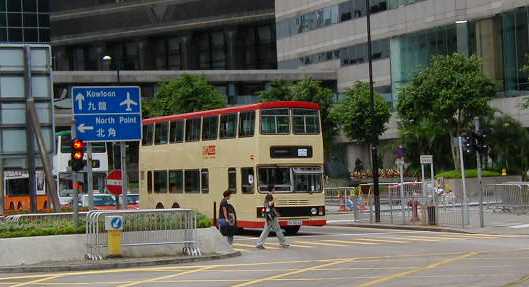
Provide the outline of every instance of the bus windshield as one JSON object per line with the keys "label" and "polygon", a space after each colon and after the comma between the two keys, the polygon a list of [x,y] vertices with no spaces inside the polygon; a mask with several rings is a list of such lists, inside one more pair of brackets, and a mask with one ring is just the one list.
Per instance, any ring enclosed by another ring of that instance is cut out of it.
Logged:
{"label": "bus windshield", "polygon": [[297,192],[301,193],[306,192],[312,193],[322,191],[322,169],[318,167],[262,167],[258,169],[259,173],[259,188],[261,192],[267,192],[271,191],[280,192]]}

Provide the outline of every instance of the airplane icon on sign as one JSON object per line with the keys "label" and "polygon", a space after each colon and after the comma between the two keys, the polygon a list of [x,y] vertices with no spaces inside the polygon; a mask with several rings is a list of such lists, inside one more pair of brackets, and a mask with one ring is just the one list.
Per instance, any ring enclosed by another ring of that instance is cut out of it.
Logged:
{"label": "airplane icon on sign", "polygon": [[126,111],[132,111],[131,105],[132,106],[137,106],[138,104],[138,103],[132,100],[131,101],[130,95],[131,94],[127,92],[127,96],[126,100],[120,103],[120,106],[126,105]]}

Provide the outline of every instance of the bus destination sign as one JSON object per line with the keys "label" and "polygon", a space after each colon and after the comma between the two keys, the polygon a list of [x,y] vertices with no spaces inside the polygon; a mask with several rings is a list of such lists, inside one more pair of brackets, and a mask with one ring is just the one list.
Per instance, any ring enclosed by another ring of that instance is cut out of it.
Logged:
{"label": "bus destination sign", "polygon": [[313,154],[312,147],[310,146],[272,146],[270,149],[270,157],[273,158],[312,158],[312,152]]}

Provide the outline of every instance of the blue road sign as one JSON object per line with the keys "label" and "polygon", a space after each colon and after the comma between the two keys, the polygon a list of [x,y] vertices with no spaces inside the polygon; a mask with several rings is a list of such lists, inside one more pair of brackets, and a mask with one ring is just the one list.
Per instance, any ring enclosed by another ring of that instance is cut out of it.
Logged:
{"label": "blue road sign", "polygon": [[101,87],[73,87],[72,92],[73,108],[77,138],[90,142],[138,141],[141,140],[142,134],[141,100],[140,87],[110,87]]}
{"label": "blue road sign", "polygon": [[111,224],[112,228],[117,229],[122,229],[123,222],[121,218],[119,217],[114,217],[113,219],[112,217]]}

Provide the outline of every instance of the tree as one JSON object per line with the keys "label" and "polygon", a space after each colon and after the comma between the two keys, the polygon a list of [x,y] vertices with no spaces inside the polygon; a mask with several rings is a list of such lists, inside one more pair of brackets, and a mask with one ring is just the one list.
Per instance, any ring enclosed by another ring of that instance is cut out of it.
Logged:
{"label": "tree", "polygon": [[355,141],[360,143],[369,144],[376,142],[386,129],[386,124],[389,120],[391,116],[390,106],[381,95],[375,93],[375,113],[371,113],[371,100],[369,87],[368,83],[358,82],[345,92],[345,99],[334,107],[331,114],[332,119],[342,128],[346,136]]}
{"label": "tree", "polygon": [[[458,53],[450,55],[433,57],[431,65],[416,76],[409,85],[403,88],[399,95],[398,110],[401,121],[401,128],[404,130],[408,129],[412,130],[427,120],[439,130],[448,135],[451,140],[471,128],[474,117],[481,117],[489,114],[492,110],[488,104],[489,100],[495,96],[496,90],[495,83],[485,76],[481,69],[481,61],[477,56],[467,57]],[[457,169],[458,166],[457,148],[450,139],[452,162]]]}
{"label": "tree", "polygon": [[159,91],[154,95],[153,99],[143,102],[143,112],[145,117],[158,116],[185,113],[212,109],[221,108],[226,106],[225,98],[215,87],[210,84],[204,76],[184,74],[178,79],[161,83]]}
{"label": "tree", "polygon": [[329,115],[333,101],[333,97],[334,93],[330,88],[324,87],[322,82],[307,78],[297,82],[292,82],[281,80],[272,82],[270,88],[266,90],[258,92],[259,95],[262,102],[273,101],[305,101],[319,103],[320,105],[320,112],[322,124],[323,136],[326,150],[328,150],[336,130],[334,122],[331,120]]}

